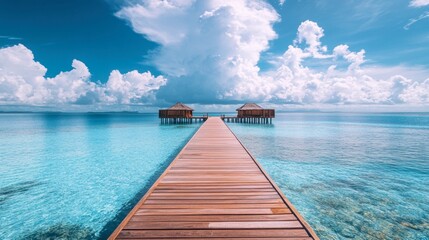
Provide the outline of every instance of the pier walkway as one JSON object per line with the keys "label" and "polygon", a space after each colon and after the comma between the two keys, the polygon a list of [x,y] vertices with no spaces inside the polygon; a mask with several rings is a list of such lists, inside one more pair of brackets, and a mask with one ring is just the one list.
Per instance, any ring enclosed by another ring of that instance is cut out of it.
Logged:
{"label": "pier walkway", "polygon": [[276,185],[220,118],[210,117],[200,128],[165,171],[112,234],[109,239],[243,239],[296,239],[305,240],[318,238],[313,231],[282,193]]}

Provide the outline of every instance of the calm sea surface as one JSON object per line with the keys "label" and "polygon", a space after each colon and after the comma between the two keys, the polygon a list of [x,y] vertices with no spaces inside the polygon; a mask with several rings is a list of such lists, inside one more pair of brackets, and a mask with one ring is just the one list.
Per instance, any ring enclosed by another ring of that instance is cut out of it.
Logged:
{"label": "calm sea surface", "polygon": [[[273,125],[228,124],[263,166],[322,239],[429,239],[429,114],[356,114],[334,113],[279,113]],[[39,239],[54,238],[83,239],[106,238],[125,215],[158,177],[200,125],[160,125],[156,114],[0,114],[0,239]]]}
{"label": "calm sea surface", "polygon": [[56,239],[60,236],[70,239],[83,239],[106,238],[119,222],[158,177],[199,126],[200,124],[160,126],[157,115],[137,114],[0,114],[0,239]]}
{"label": "calm sea surface", "polygon": [[272,126],[235,124],[229,124],[238,137],[259,161],[291,201],[322,239],[429,239],[429,114],[383,114],[289,113],[279,115]]}

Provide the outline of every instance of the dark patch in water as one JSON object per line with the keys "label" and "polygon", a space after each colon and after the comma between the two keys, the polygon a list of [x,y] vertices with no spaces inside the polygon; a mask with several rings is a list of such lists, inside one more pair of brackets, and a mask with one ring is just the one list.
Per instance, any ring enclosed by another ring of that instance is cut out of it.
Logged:
{"label": "dark patch in water", "polygon": [[367,184],[363,181],[355,179],[351,180],[347,179],[335,179],[335,180],[330,182],[331,187],[338,188],[346,188],[352,189],[359,192],[364,192],[368,191],[366,186]]}
{"label": "dark patch in water", "polygon": [[174,159],[185,145],[189,141],[199,128],[197,128],[190,136],[189,138],[185,140],[183,145],[179,147],[168,157],[166,161],[163,162],[156,172],[153,173],[148,182],[132,199],[123,205],[116,215],[110,221],[106,223],[102,230],[100,231],[98,239],[107,239],[132,209],[145,194],[161,175]]}
{"label": "dark patch in water", "polygon": [[96,234],[91,228],[85,227],[79,225],[71,224],[59,223],[48,227],[39,229],[29,234],[22,237],[22,239],[43,240],[75,239],[74,240],[96,239]]}
{"label": "dark patch in water", "polygon": [[34,187],[41,185],[41,183],[34,181],[25,181],[23,182],[22,182],[14,184],[1,188],[0,189],[0,204],[2,204],[8,199],[16,195],[21,194],[28,191]]}

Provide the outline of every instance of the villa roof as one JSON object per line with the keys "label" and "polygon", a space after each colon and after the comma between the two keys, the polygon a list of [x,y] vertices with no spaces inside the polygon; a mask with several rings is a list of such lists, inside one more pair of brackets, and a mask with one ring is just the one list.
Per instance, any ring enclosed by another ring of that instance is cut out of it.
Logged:
{"label": "villa roof", "polygon": [[235,110],[238,110],[236,111],[243,110],[259,110],[263,109],[263,108],[255,103],[247,103],[245,104],[239,108]]}
{"label": "villa roof", "polygon": [[193,109],[189,107],[182,103],[179,102],[174,105],[168,108],[168,110],[188,110],[193,111]]}

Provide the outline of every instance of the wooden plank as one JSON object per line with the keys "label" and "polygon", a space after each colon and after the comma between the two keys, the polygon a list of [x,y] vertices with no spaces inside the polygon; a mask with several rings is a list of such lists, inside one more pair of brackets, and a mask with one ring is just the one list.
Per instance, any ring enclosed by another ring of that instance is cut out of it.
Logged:
{"label": "wooden plank", "polygon": [[208,230],[198,230],[200,229],[192,230],[126,230],[124,229],[119,235],[118,237],[123,238],[129,238],[133,239],[140,238],[169,238],[173,239],[188,238],[193,238],[198,237],[202,238],[225,237],[240,237],[244,238],[261,237],[269,238],[272,237],[283,237],[287,236],[292,237],[308,237],[307,232],[303,229],[257,229],[235,230],[216,230],[212,229]]}
{"label": "wooden plank", "polygon": [[272,188],[268,187],[264,184],[239,184],[241,183],[235,184],[226,185],[208,184],[204,184],[200,183],[194,184],[172,184],[164,183],[160,184],[156,190],[160,190],[158,191],[165,190],[200,190],[198,189],[207,190],[214,190],[218,189],[225,190],[234,190],[238,189],[247,190],[262,190],[267,189],[272,190]]}
{"label": "wooden plank", "polygon": [[274,199],[244,199],[228,200],[201,199],[181,200],[167,199],[163,200],[159,199],[153,200],[148,199],[145,204],[150,205],[179,205],[200,204],[208,204],[206,203],[213,204],[253,204],[258,205],[262,204],[279,203],[283,203],[282,199],[278,198]]}
{"label": "wooden plank", "polygon": [[220,214],[224,215],[245,214],[253,215],[256,214],[288,214],[292,212],[287,208],[263,208],[257,209],[251,208],[247,209],[241,208],[220,208],[198,209],[179,209],[181,208],[173,209],[150,209],[140,208],[134,215],[159,215],[164,214],[173,216],[178,215],[213,215]]}
{"label": "wooden plank", "polygon": [[229,188],[223,189],[225,188],[220,188],[216,189],[212,188],[213,189],[157,189],[153,192],[156,193],[208,193],[212,192],[215,193],[236,192],[248,192],[257,194],[259,192],[270,192],[274,193],[276,192],[272,190],[274,189],[262,188],[257,189],[241,188],[235,188],[237,189],[231,188],[227,189]]}
{"label": "wooden plank", "polygon": [[162,196],[149,196],[148,199],[153,199],[151,200],[158,199],[163,199],[167,200],[171,199],[182,200],[201,200],[205,199],[220,200],[229,200],[244,199],[248,200],[263,199],[281,199],[278,195],[272,194],[274,195],[265,195],[261,196],[257,195],[243,196],[238,195],[230,196],[173,196],[175,197],[168,196],[170,197]]}
{"label": "wooden plank", "polygon": [[150,222],[130,221],[123,229],[130,230],[141,230],[164,229],[268,229],[286,229],[299,228],[302,226],[299,221],[267,221],[259,222],[261,221],[233,222],[188,222],[184,221],[178,222]]}
{"label": "wooden plank", "polygon": [[294,214],[283,214],[275,215],[271,214],[261,215],[223,215],[219,214],[217,215],[183,215],[177,216],[173,218],[171,216],[159,215],[148,216],[134,215],[130,221],[168,222],[186,221],[195,222],[195,221],[202,222],[210,222],[221,221],[219,222],[228,221],[239,221],[243,222],[250,221],[290,221],[297,220]]}
{"label": "wooden plank", "polygon": [[[287,237],[263,238],[265,237],[260,238],[256,238],[252,237],[251,240],[292,240],[311,240],[314,238],[308,237],[296,237],[290,238],[292,237]],[[228,237],[216,238],[211,238],[211,237],[208,239],[213,240],[249,240],[249,238],[232,238]],[[209,238],[194,238],[193,236],[192,240],[206,240]],[[161,238],[143,238],[146,240],[158,240]],[[131,238],[115,238],[119,240],[124,239],[122,240],[129,239],[133,239]]]}
{"label": "wooden plank", "polygon": [[267,192],[261,191],[256,194],[253,192],[207,192],[197,193],[181,192],[177,193],[173,192],[173,193],[154,192],[150,195],[154,197],[159,196],[166,196],[170,197],[170,196],[174,198],[176,196],[252,196],[256,195],[260,196],[267,195],[272,195],[277,196],[277,192]]}
{"label": "wooden plank", "polygon": [[247,209],[268,208],[282,208],[286,207],[284,203],[278,204],[268,204],[264,202],[265,203],[255,204],[233,204],[227,203],[229,204],[163,204],[165,205],[159,204],[146,204],[141,207],[141,209],[201,209],[228,209],[233,208],[237,209],[240,208]]}
{"label": "wooden plank", "polygon": [[161,176],[132,210],[112,234],[109,239],[214,239],[301,239],[319,239],[256,161],[228,127],[218,118],[208,118]]}

